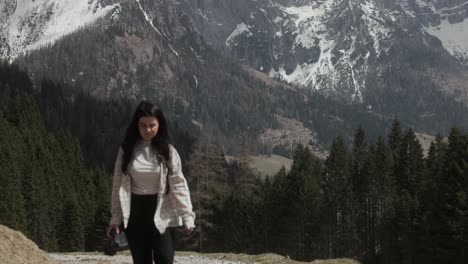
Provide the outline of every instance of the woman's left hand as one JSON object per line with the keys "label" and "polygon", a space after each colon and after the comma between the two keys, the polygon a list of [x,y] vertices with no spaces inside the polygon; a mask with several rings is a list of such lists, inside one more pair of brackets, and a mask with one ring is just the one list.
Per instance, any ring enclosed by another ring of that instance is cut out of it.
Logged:
{"label": "woman's left hand", "polygon": [[188,236],[189,235],[193,232],[193,227],[185,227],[184,225],[183,229],[183,233]]}

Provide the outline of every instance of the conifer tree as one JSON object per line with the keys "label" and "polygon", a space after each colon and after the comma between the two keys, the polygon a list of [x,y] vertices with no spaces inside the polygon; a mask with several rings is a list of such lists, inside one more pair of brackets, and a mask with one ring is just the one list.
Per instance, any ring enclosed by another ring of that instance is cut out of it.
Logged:
{"label": "conifer tree", "polygon": [[[217,145],[207,136],[202,136],[193,144],[189,162],[188,161],[189,176],[190,174],[189,182],[192,187],[192,199],[197,217],[197,228],[194,234],[197,236],[198,250],[205,251],[205,243],[210,235],[217,233],[218,228],[215,223],[216,213],[220,211],[222,196],[227,192],[227,165],[223,154]],[[215,240],[220,238],[210,237]]]}
{"label": "conifer tree", "polygon": [[318,255],[318,248],[316,244],[317,234],[320,231],[316,228],[318,221],[318,214],[320,199],[320,162],[317,158],[313,156],[309,149],[299,144],[296,148],[294,156],[294,160],[289,173],[286,178],[287,182],[286,187],[286,198],[285,202],[289,205],[286,215],[286,222],[288,239],[286,244],[292,255],[300,259],[304,259],[308,256],[314,255]]}
{"label": "conifer tree", "polygon": [[371,172],[368,170],[372,170],[372,160],[368,158],[369,153],[364,130],[359,126],[354,136],[352,157],[353,157],[351,172],[351,180],[353,195],[353,215],[352,217],[355,222],[360,243],[359,248],[365,252],[359,252],[359,257],[367,254],[366,250],[369,246],[370,241],[369,237],[370,233],[369,227],[370,223],[370,195],[369,197],[370,187],[369,179]]}
{"label": "conifer tree", "polygon": [[86,250],[102,250],[104,245],[106,233],[110,217],[111,217],[109,209],[111,205],[110,196],[111,198],[111,179],[103,169],[96,169],[91,172],[93,175],[93,180],[96,190],[94,200],[97,203],[94,218],[94,222],[91,228],[91,232],[86,240]]}
{"label": "conifer tree", "polygon": [[448,140],[447,156],[445,160],[444,171],[439,184],[438,199],[440,203],[440,211],[441,226],[440,230],[445,238],[437,244],[437,258],[452,263],[466,263],[468,260],[467,248],[468,242],[467,234],[468,210],[468,189],[467,185],[468,179],[468,135],[464,133],[458,128],[452,128],[449,135]]}
{"label": "conifer tree", "polygon": [[393,155],[390,147],[386,145],[383,138],[379,137],[376,144],[375,157],[376,174],[374,178],[375,186],[375,190],[377,194],[376,201],[377,212],[376,227],[377,231],[376,246],[376,257],[381,258],[383,263],[394,263],[393,258],[392,250],[395,246],[396,241],[394,238],[394,220],[396,196],[397,196],[394,175]]}
{"label": "conifer tree", "polygon": [[402,138],[402,131],[401,124],[399,120],[395,118],[392,123],[390,132],[388,136],[388,140],[389,146],[392,151],[393,160],[396,161],[398,160],[399,150],[400,145]]}
{"label": "conifer tree", "polygon": [[54,224],[50,216],[50,204],[54,203],[49,199],[50,197],[48,193],[49,185],[51,181],[47,172],[46,167],[51,158],[50,154],[47,150],[47,133],[43,124],[42,119],[35,102],[31,96],[23,95],[19,95],[9,105],[7,117],[16,126],[22,137],[26,147],[23,158],[20,162],[23,164],[21,172],[24,176],[23,181],[23,193],[27,210],[27,220],[28,234],[32,240],[36,242],[42,249],[51,249],[55,248],[56,242],[56,238],[53,233],[53,228]]}
{"label": "conifer tree", "polygon": [[85,244],[85,228],[82,222],[83,221],[79,206],[76,200],[72,195],[65,203],[63,214],[63,223],[67,226],[63,226],[61,230],[63,231],[61,245],[62,243],[62,249],[69,252],[78,251],[83,251]]}
{"label": "conifer tree", "polygon": [[425,169],[422,148],[413,131],[409,128],[405,133],[402,139],[399,150],[398,158],[396,166],[396,180],[398,197],[397,199],[395,220],[397,231],[398,242],[396,255],[402,263],[411,263],[416,256],[418,251],[418,243],[417,239],[420,232],[419,228],[422,222],[420,215],[421,209],[420,204],[424,188],[426,185]]}
{"label": "conifer tree", "polygon": [[337,136],[331,147],[330,154],[326,160],[321,182],[322,188],[324,192],[324,200],[326,208],[328,208],[326,213],[328,217],[326,227],[329,236],[327,240],[328,246],[328,257],[333,258],[339,256],[346,256],[353,255],[355,251],[354,245],[356,245],[356,231],[352,217],[352,193],[350,177],[351,165],[351,156],[343,138]]}
{"label": "conifer tree", "polygon": [[283,253],[284,251],[284,244],[288,237],[287,232],[287,221],[286,216],[289,205],[284,201],[288,201],[287,192],[287,173],[286,169],[283,165],[280,170],[273,177],[270,192],[266,194],[267,196],[265,203],[266,209],[270,218],[270,225],[267,229],[269,240],[265,242],[272,251]]}
{"label": "conifer tree", "polygon": [[22,175],[20,170],[22,150],[24,146],[18,130],[11,125],[3,116],[3,111],[0,110],[0,183],[0,224],[5,225],[13,229],[26,233],[26,211],[22,189]]}

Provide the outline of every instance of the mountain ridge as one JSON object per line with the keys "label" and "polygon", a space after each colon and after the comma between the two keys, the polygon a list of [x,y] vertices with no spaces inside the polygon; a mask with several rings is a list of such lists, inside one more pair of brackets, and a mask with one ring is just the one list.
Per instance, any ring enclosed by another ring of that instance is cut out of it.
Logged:
{"label": "mountain ridge", "polygon": [[[405,13],[409,7],[389,1],[296,1],[284,0],[273,4],[269,1],[170,1],[125,0],[121,1],[90,1],[91,5],[106,7],[119,5],[118,9],[60,38],[52,44],[17,56],[14,61],[27,69],[36,83],[44,76],[86,91],[99,98],[128,97],[136,99],[150,99],[160,103],[167,109],[170,117],[174,117],[195,135],[203,131],[214,134],[234,150],[241,134],[247,134],[255,145],[260,145],[260,137],[266,130],[280,128],[276,114],[282,117],[297,120],[317,135],[323,145],[336,134],[345,133],[349,139],[359,124],[369,127],[370,131],[383,131],[394,117],[401,117],[403,123],[429,135],[435,131],[445,132],[453,125],[467,126],[468,122],[464,116],[468,96],[466,85],[467,71],[460,61],[443,48],[440,40],[419,32],[421,23]],[[400,25],[391,29],[392,19],[379,17],[383,8],[397,9],[405,14],[398,17]],[[302,82],[301,76],[320,84],[313,88],[293,81],[292,75]],[[374,28],[374,35],[389,35],[390,29],[392,38],[374,41],[368,28]],[[303,9],[307,4],[323,9],[319,14],[315,8]],[[387,33],[378,31],[380,24],[389,29]],[[425,17],[427,27],[437,23]],[[283,55],[277,54],[278,60],[273,60],[273,53],[282,51]],[[458,8],[465,8],[464,1],[459,1]],[[441,5],[438,10],[453,10]],[[323,61],[324,68],[316,66]],[[273,67],[278,74],[271,74]],[[281,14],[281,20],[274,21]],[[321,96],[312,95],[318,91]]]}

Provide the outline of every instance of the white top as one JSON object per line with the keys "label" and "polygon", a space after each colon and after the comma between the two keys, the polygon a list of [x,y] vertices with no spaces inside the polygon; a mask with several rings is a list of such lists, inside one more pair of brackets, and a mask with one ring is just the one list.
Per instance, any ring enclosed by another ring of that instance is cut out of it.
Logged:
{"label": "white top", "polygon": [[[180,157],[176,149],[171,145],[169,145],[169,159],[167,165],[160,162],[161,172],[158,195],[157,196],[157,205],[154,220],[155,226],[162,235],[168,227],[174,227],[178,226],[195,227],[194,223],[196,216],[193,210],[189,189],[185,178],[182,171],[182,166]],[[114,167],[113,182],[111,204],[111,217],[110,224],[114,225],[118,225],[123,222],[125,228],[128,226],[131,208],[131,200],[132,180],[129,174],[122,171],[123,156],[124,154],[122,147],[119,147],[118,153]],[[170,188],[166,195],[166,187]],[[169,173],[169,166],[171,169]]]}
{"label": "white top", "polygon": [[157,194],[159,189],[161,168],[159,163],[156,157],[155,151],[151,149],[151,141],[140,140],[135,147],[134,152],[134,158],[129,169],[129,173],[131,177],[132,184],[131,185],[131,192],[135,194],[144,195]]}

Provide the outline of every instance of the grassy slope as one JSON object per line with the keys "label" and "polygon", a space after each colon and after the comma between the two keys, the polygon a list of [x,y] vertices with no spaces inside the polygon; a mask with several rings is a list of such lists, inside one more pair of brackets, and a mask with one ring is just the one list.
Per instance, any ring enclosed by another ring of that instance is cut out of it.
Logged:
{"label": "grassy slope", "polygon": [[[293,161],[290,159],[281,156],[275,155],[271,155],[270,157],[261,155],[259,156],[250,156],[251,160],[251,167],[257,171],[263,176],[271,175],[275,175],[279,171],[284,164],[286,170],[289,170]],[[226,156],[226,160],[229,162],[233,160],[233,156]]]}

